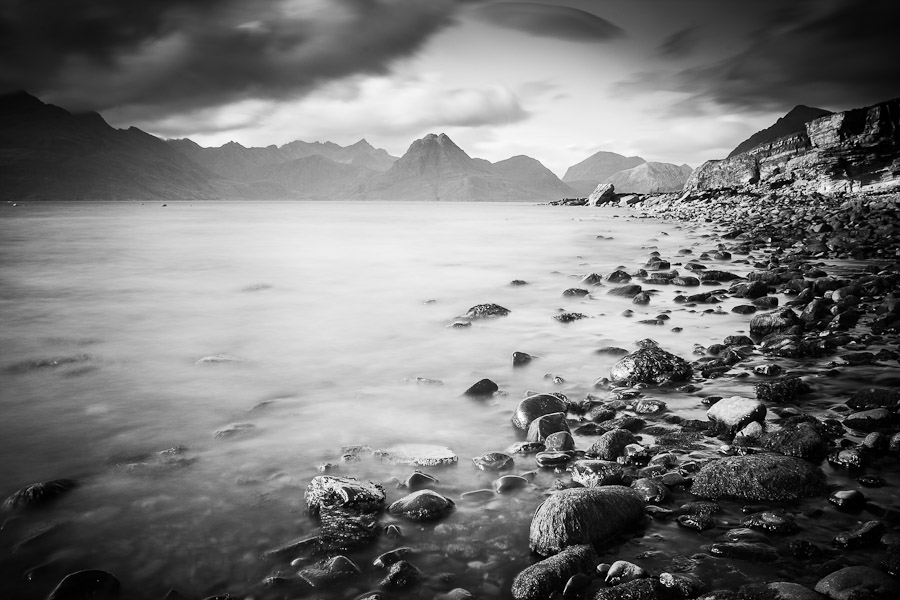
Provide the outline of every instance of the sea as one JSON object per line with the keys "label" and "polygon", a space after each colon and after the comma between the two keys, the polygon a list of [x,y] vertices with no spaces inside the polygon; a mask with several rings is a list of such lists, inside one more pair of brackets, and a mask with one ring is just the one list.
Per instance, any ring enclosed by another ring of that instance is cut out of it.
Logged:
{"label": "sea", "polygon": [[[587,275],[641,269],[656,251],[679,269],[691,258],[743,275],[760,255],[719,262],[709,257],[719,241],[711,228],[645,218],[624,210],[511,203],[299,202],[179,202],[25,203],[0,205],[0,493],[4,497],[31,483],[66,477],[78,486],[45,508],[0,514],[0,597],[41,599],[69,572],[98,568],[116,575],[127,598],[162,599],[171,588],[192,599],[229,593],[235,598],[354,598],[376,588],[384,573],[371,564],[377,555],[403,545],[416,550],[409,560],[423,572],[423,584],[399,597],[433,597],[459,587],[479,598],[508,596],[512,577],[536,559],[527,549],[530,515],[565,474],[537,467],[532,457],[516,456],[512,473],[526,473],[533,483],[518,492],[467,502],[462,493],[491,487],[498,474],[477,470],[471,459],[525,439],[509,420],[520,399],[535,392],[560,392],[572,400],[609,397],[609,389],[596,386],[619,357],[596,351],[611,346],[633,351],[648,337],[665,349],[692,361],[696,350],[747,330],[748,317],[730,312],[738,298],[707,306],[674,303],[674,288],[658,289],[647,306],[606,294],[614,285],[581,283]],[[389,504],[409,492],[398,485],[417,468],[437,478],[435,489],[457,503],[452,516],[424,525],[383,514],[380,525],[397,524],[404,537],[380,536],[373,545],[348,555],[363,571],[332,588],[311,590],[295,576],[315,558],[260,558],[266,551],[316,531],[318,524],[308,513],[303,494],[312,478],[325,473],[383,484]],[[703,534],[658,522],[611,544],[603,560],[631,559],[659,573],[681,556],[683,566],[723,531]],[[400,444],[430,444],[448,448],[459,458],[452,466],[420,467],[387,463],[364,451],[355,461],[345,456],[351,446],[379,450]],[[666,402],[670,412],[687,419],[705,419],[704,395],[747,395],[748,383],[739,377],[705,382],[699,392],[645,392]],[[508,308],[510,315],[453,327],[471,307],[489,302]],[[846,398],[846,385],[823,377],[818,388],[822,415]],[[775,566],[744,564],[727,571],[737,584],[773,575]],[[501,390],[488,398],[467,398],[464,390],[485,377]],[[721,442],[712,439],[693,448],[689,460],[716,456]],[[513,351],[535,356],[526,366],[513,367]],[[566,324],[553,318],[567,311],[586,317]],[[819,377],[814,367],[796,363],[798,374]],[[588,290],[586,297],[564,296],[570,287]],[[592,438],[575,435],[578,449],[589,448]],[[722,525],[740,520],[739,512],[722,517]],[[860,372],[860,377],[876,382],[878,372]],[[825,540],[835,523],[818,533]]]}

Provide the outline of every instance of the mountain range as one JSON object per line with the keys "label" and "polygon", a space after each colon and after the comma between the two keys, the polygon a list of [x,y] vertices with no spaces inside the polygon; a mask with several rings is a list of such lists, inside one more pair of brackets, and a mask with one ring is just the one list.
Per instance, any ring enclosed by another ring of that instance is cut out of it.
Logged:
{"label": "mountain range", "polygon": [[403,157],[395,157],[363,140],[347,146],[326,142],[295,141],[281,146],[246,147],[233,141],[216,148],[205,148],[189,139],[163,140],[136,128],[114,129],[97,113],[73,114],[22,91],[0,96],[0,197],[11,199],[87,200],[336,199],[451,201],[547,201],[587,194],[601,182],[616,174],[618,191],[647,191],[679,189],[685,177],[679,175],[685,168],[601,151],[569,169],[563,181],[532,157],[516,156],[495,163],[471,157],[444,134],[430,134],[412,143]]}

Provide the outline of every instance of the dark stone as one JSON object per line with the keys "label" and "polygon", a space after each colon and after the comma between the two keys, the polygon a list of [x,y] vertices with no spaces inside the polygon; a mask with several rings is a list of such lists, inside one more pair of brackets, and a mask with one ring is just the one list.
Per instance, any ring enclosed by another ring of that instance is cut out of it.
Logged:
{"label": "dark stone", "polygon": [[831,600],[893,600],[900,597],[900,581],[877,569],[866,566],[853,566],[843,568],[833,572],[819,580],[815,587],[815,591],[826,596]]}
{"label": "dark stone", "polygon": [[866,500],[865,496],[857,490],[837,490],[829,494],[828,501],[839,508],[851,511],[862,509],[865,506]]}
{"label": "dark stone", "polygon": [[756,314],[750,321],[750,331],[752,335],[764,336],[773,333],[778,333],[783,332],[800,323],[800,321],[796,314],[789,308],[783,308],[769,312]]}
{"label": "dark stone", "polygon": [[690,492],[698,496],[711,499],[732,498],[747,500],[776,501],[795,500],[800,498],[821,496],[824,492],[825,476],[821,470],[801,459],[777,454],[753,454],[749,455],[728,457],[709,461],[694,477]]}
{"label": "dark stone", "polygon": [[642,292],[642,286],[635,284],[631,284],[610,289],[606,294],[611,295],[632,298]]}
{"label": "dark stone", "polygon": [[534,358],[532,355],[522,352],[513,352],[512,357],[512,364],[514,367],[518,367],[526,365],[530,363]]}
{"label": "dark stone", "polygon": [[569,546],[556,554],[531,565],[519,573],[513,580],[511,592],[514,600],[542,600],[551,596],[562,589],[567,582],[575,575],[589,573],[593,570],[597,560],[596,554],[590,545],[583,544]]}
{"label": "dark stone", "polygon": [[890,427],[896,420],[895,414],[891,411],[885,408],[874,408],[850,414],[844,420],[844,425],[849,428],[862,431],[873,431],[871,430]]}
{"label": "dark stone", "polygon": [[566,402],[558,397],[551,394],[536,394],[527,397],[519,402],[512,418],[513,425],[520,429],[527,430],[532,421],[541,416],[554,413],[563,412],[567,411],[567,406]]}
{"label": "dark stone", "polygon": [[433,487],[439,481],[434,477],[416,469],[406,480],[399,485],[399,487],[406,488],[413,492],[421,489]]}
{"label": "dark stone", "polygon": [[852,397],[848,400],[847,405],[856,410],[862,410],[881,407],[892,408],[900,407],[900,390],[880,388],[866,388],[855,392]]}
{"label": "dark stone", "polygon": [[693,373],[690,363],[679,357],[655,346],[650,346],[638,350],[620,359],[610,370],[610,379],[614,382],[626,385],[633,385],[637,383],[660,384],[660,383],[686,381],[692,377]]}
{"label": "dark stone", "polygon": [[599,589],[593,597],[593,600],[674,600],[678,597],[672,589],[667,588],[657,579],[648,578],[634,580],[618,585]]}
{"label": "dark stone", "polygon": [[589,291],[585,289],[579,288],[570,288],[563,291],[562,296],[565,297],[584,297],[588,295]]}
{"label": "dark stone", "polygon": [[872,520],[865,522],[855,530],[848,532],[839,534],[833,538],[833,544],[842,548],[858,548],[864,546],[878,543],[885,532],[885,527],[881,522]]}
{"label": "dark stone", "polygon": [[573,451],[576,449],[574,439],[569,431],[560,431],[547,435],[544,440],[544,443],[547,451]]}
{"label": "dark stone", "polygon": [[359,576],[361,572],[359,567],[351,560],[345,556],[339,555],[298,571],[298,577],[314,588],[326,588]]}
{"label": "dark stone", "polygon": [[624,429],[615,429],[602,434],[586,452],[587,456],[596,458],[601,460],[614,461],[617,457],[621,456],[627,446],[637,441],[633,434],[629,431]]}
{"label": "dark stone", "polygon": [[373,562],[373,566],[382,569],[388,567],[388,566],[397,562],[406,556],[413,553],[413,549],[409,547],[402,547],[380,554]]}
{"label": "dark stone", "polygon": [[414,521],[425,521],[439,519],[453,512],[455,505],[452,500],[432,490],[426,489],[415,492],[396,501],[389,506],[388,511],[391,515],[401,516]]}
{"label": "dark stone", "polygon": [[599,543],[640,520],[644,513],[645,502],[634,490],[621,486],[605,486],[597,488],[576,488],[557,491],[541,504],[535,512],[530,529],[530,546],[533,551],[545,556],[557,553],[567,546]]}
{"label": "dark stone", "polygon": [[305,498],[310,511],[314,515],[319,513],[322,508],[341,508],[366,512],[379,511],[384,504],[386,496],[384,489],[381,485],[371,482],[366,482],[350,477],[340,477],[325,475],[313,477],[307,488]]}
{"label": "dark stone", "polygon": [[616,462],[599,460],[577,460],[570,468],[572,479],[586,487],[597,487],[601,486],[622,484],[624,475],[624,467]]}
{"label": "dark stone", "polygon": [[544,439],[550,434],[563,431],[567,432],[570,431],[565,413],[560,412],[543,415],[533,420],[529,425],[526,438],[530,442],[544,442]]}
{"label": "dark stone", "polygon": [[629,281],[632,277],[624,271],[620,270],[617,270],[610,273],[605,276],[605,280],[610,283],[620,283]]}
{"label": "dark stone", "polygon": [[766,531],[778,534],[789,534],[797,531],[798,527],[795,519],[790,515],[782,511],[764,511],[749,515],[740,521],[743,526]]}
{"label": "dark stone", "polygon": [[65,479],[58,479],[44,482],[40,482],[28,485],[18,490],[7,498],[2,506],[9,510],[31,508],[36,507],[57,499],[64,494],[77,486],[75,480]]}
{"label": "dark stone", "polygon": [[755,387],[757,398],[762,401],[768,402],[781,403],[793,401],[798,396],[809,392],[811,387],[798,377],[789,377],[776,381],[758,383]]}
{"label": "dark stone", "polygon": [[120,583],[115,576],[105,571],[92,569],[75,572],[65,576],[48,595],[46,600],[73,600],[92,599],[101,600],[117,596],[120,588]]}
{"label": "dark stone", "polygon": [[464,392],[463,395],[473,397],[483,397],[492,395],[500,389],[496,383],[489,379],[485,378],[475,383]]}
{"label": "dark stone", "polygon": [[713,544],[709,547],[709,551],[713,556],[751,561],[752,562],[772,562],[778,560],[779,556],[775,548],[767,544],[755,542],[723,542]]}
{"label": "dark stone", "polygon": [[568,323],[579,320],[587,318],[587,316],[581,313],[573,312],[565,312],[560,314],[553,317],[556,320],[562,323]]}
{"label": "dark stone", "polygon": [[535,454],[535,460],[538,466],[544,468],[556,468],[561,467],[566,464],[574,458],[574,452],[566,451],[545,451]]}
{"label": "dark stone", "polygon": [[392,564],[385,578],[380,582],[379,587],[388,590],[400,590],[410,588],[422,582],[423,576],[420,570],[410,563],[404,560],[401,560]]}
{"label": "dark stone", "polygon": [[481,304],[471,307],[467,312],[465,316],[470,319],[478,319],[491,318],[503,316],[507,316],[510,312],[509,310],[499,305],[491,303]]}
{"label": "dark stone", "polygon": [[680,526],[698,531],[704,531],[712,528],[716,526],[715,519],[709,515],[705,514],[690,514],[686,515],[681,515],[676,518],[676,521]]}
{"label": "dark stone", "polygon": [[485,471],[497,471],[514,467],[514,462],[512,457],[506,454],[498,452],[489,452],[472,459],[475,466],[479,469]]}

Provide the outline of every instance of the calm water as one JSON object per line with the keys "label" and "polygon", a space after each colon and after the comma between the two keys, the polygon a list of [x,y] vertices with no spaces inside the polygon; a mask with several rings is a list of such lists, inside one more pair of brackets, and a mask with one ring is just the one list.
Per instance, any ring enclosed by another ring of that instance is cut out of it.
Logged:
{"label": "calm water", "polygon": [[[258,586],[265,575],[295,572],[285,561],[260,561],[261,552],[316,529],[306,512],[302,493],[322,462],[340,464],[333,472],[386,483],[389,503],[405,494],[389,481],[406,477],[413,469],[379,462],[339,463],[342,445],[365,444],[378,448],[406,441],[450,446],[461,458],[458,466],[428,470],[440,479],[439,491],[456,500],[465,491],[489,486],[494,477],[476,470],[469,459],[484,452],[503,449],[520,438],[508,420],[526,391],[559,391],[580,400],[616,359],[594,353],[608,344],[634,349],[634,341],[651,336],[667,349],[689,359],[695,343],[707,345],[745,328],[747,319],[727,312],[708,314],[673,303],[668,289],[645,308],[606,295],[603,288],[580,300],[560,296],[585,274],[642,267],[653,247],[675,261],[679,249],[708,250],[714,245],[702,232],[598,209],[501,204],[317,203],[101,204],[3,205],[0,221],[0,493],[3,497],[28,483],[62,477],[78,479],[79,487],[49,509],[8,521],[0,533],[0,587],[24,598],[41,598],[66,572],[96,567],[116,573],[131,598],[161,598],[171,586],[196,598],[227,591],[257,598],[294,596]],[[532,513],[556,475],[542,471],[533,488],[480,505],[459,504],[459,511],[436,528],[401,523],[406,540],[384,540],[353,556],[367,571],[360,581],[333,593],[341,599],[373,587],[379,576],[370,566],[373,556],[398,545],[419,545],[424,550],[415,562],[426,574],[452,573],[452,586],[431,581],[424,594],[463,586],[479,596],[506,595],[512,575],[529,563],[527,531]],[[446,327],[473,305],[492,301],[512,310],[510,316],[459,329]],[[665,554],[686,552],[684,535],[667,523],[638,543]],[[508,395],[479,403],[459,394],[483,376],[495,380]],[[694,419],[705,415],[698,395],[666,395],[671,411]],[[736,380],[719,380],[704,393],[747,393]],[[509,359],[514,350],[540,356],[530,366],[513,370]],[[561,308],[593,317],[566,325],[551,319]],[[635,323],[669,309],[671,320],[663,328]],[[198,358],[225,353],[238,361],[198,366]],[[151,454],[175,446],[185,447],[177,460],[163,460]],[[58,356],[78,359],[58,366],[33,366]],[[443,386],[403,382],[417,376],[440,380]],[[245,426],[231,435],[215,435],[235,423]],[[534,469],[532,461],[522,458],[515,472]],[[744,274],[750,266],[727,264],[723,267]],[[711,540],[694,540],[690,553]],[[566,380],[555,385],[547,374]]]}

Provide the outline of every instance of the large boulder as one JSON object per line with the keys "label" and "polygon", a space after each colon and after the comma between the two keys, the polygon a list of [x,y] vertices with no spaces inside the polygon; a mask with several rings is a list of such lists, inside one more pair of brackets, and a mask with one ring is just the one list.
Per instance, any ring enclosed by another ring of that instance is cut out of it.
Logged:
{"label": "large boulder", "polygon": [[627,355],[618,361],[610,370],[610,380],[618,384],[632,385],[638,383],[656,384],[689,380],[693,374],[691,365],[683,359],[656,346],[647,346]]}
{"label": "large boulder", "polygon": [[734,396],[718,400],[707,412],[707,418],[731,432],[738,431],[750,423],[755,421],[760,423],[764,421],[767,410],[762,402],[738,396]]}
{"label": "large boulder", "polygon": [[598,543],[618,533],[641,519],[644,513],[645,502],[637,492],[628,487],[612,485],[596,488],[575,488],[558,491],[541,504],[535,512],[530,529],[530,546],[533,551],[545,556],[556,554],[568,546]]}
{"label": "large boulder", "polygon": [[531,422],[528,429],[526,438],[528,442],[544,442],[546,437],[554,433],[561,432],[569,432],[570,430],[565,413],[561,412],[557,412],[541,416]]}
{"label": "large boulder", "polygon": [[815,590],[833,600],[852,600],[856,598],[887,600],[892,600],[900,597],[900,582],[886,573],[869,566],[852,566],[840,569],[822,578],[815,586]]}
{"label": "large boulder", "polygon": [[764,336],[773,333],[780,333],[802,322],[792,309],[786,307],[776,310],[762,313],[758,313],[750,320],[750,331],[751,335]]}
{"label": "large boulder", "polygon": [[757,501],[792,501],[800,498],[821,496],[825,490],[825,476],[821,469],[801,459],[779,454],[754,454],[743,456],[734,456],[710,461],[695,475],[691,489],[692,494],[710,499],[729,498]]}
{"label": "large boulder", "polygon": [[615,461],[624,451],[629,444],[633,444],[638,441],[631,432],[625,429],[614,429],[601,435],[585,453],[587,456],[606,461]]}
{"label": "large boulder", "polygon": [[389,513],[396,516],[401,516],[414,521],[426,521],[438,519],[451,513],[455,508],[455,502],[430,489],[424,489],[408,495],[392,503],[388,509]]}
{"label": "large boulder", "polygon": [[532,421],[544,415],[560,412],[566,412],[567,408],[566,402],[557,396],[550,394],[535,394],[527,397],[519,402],[512,419],[513,425],[520,429],[527,430]]}
{"label": "large boulder", "polygon": [[574,545],[566,548],[557,554],[531,565],[518,574],[513,580],[511,592],[514,600],[541,600],[551,597],[555,592],[560,591],[568,580],[573,576],[579,573],[591,573],[594,569],[598,559],[591,545]]}
{"label": "large boulder", "polygon": [[613,200],[615,196],[614,187],[613,183],[600,183],[590,195],[587,201],[587,206],[596,206]]}
{"label": "large boulder", "polygon": [[384,504],[386,497],[383,487],[376,483],[364,481],[351,477],[340,477],[324,475],[314,477],[308,486],[305,495],[306,501],[311,513],[316,514],[324,507],[337,507],[368,512],[379,511]]}

